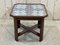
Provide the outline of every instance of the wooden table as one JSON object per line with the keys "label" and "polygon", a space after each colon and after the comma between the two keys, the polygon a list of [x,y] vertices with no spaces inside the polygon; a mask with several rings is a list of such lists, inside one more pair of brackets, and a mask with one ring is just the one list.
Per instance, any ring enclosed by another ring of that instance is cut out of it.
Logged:
{"label": "wooden table", "polygon": [[[25,33],[30,32],[31,32],[39,37],[39,41],[42,41],[43,40],[43,36],[44,24],[44,18],[48,16],[45,6],[46,5],[41,4],[37,4],[35,3],[31,4],[27,3],[29,4],[21,3],[17,3],[19,4],[15,4],[13,7],[10,15],[14,18],[14,24],[15,36],[15,40],[18,41],[18,36],[19,36]],[[20,20],[38,20],[38,24],[35,25],[31,27],[28,27],[20,23]],[[24,31],[18,33],[18,28],[19,28],[22,27],[26,30],[22,30]],[[38,27],[40,29],[40,33],[37,32],[33,30],[34,28]]]}

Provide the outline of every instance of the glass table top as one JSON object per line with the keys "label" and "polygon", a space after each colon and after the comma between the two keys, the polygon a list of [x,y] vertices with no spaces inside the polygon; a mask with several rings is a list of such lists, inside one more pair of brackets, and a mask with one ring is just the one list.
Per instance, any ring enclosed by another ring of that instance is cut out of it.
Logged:
{"label": "glass table top", "polygon": [[41,4],[37,5],[26,5],[16,4],[13,8],[13,10],[11,14],[11,15],[16,16],[45,16],[46,15],[46,11],[44,5],[39,5]]}

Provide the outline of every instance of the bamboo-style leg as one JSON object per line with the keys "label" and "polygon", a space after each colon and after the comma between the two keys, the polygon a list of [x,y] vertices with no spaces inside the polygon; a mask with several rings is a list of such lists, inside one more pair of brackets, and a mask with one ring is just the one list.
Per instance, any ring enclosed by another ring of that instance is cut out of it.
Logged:
{"label": "bamboo-style leg", "polygon": [[18,30],[17,23],[17,19],[14,18],[14,30],[15,36],[15,40],[18,41]]}

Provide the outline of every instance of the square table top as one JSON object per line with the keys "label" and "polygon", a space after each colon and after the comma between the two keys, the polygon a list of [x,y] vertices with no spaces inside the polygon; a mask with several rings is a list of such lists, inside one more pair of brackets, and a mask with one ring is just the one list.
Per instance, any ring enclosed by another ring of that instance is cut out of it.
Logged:
{"label": "square table top", "polygon": [[42,17],[47,16],[47,12],[45,6],[46,5],[40,4],[26,4],[22,3],[18,3],[14,5],[11,12],[11,16],[39,16],[37,17],[41,16]]}

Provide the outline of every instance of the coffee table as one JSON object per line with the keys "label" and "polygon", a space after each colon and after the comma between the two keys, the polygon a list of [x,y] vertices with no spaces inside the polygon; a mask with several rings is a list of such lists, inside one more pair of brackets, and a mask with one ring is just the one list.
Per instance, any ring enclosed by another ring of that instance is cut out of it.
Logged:
{"label": "coffee table", "polygon": [[[10,17],[11,15],[14,19],[14,28],[15,32],[14,30],[15,34],[15,40],[18,41],[18,36],[20,36],[24,34],[24,33],[31,32],[39,37],[39,41],[42,41],[43,40],[43,36],[44,24],[44,18],[48,16],[46,9],[44,4],[40,4],[32,3],[33,4],[27,3],[29,4],[22,3],[18,3],[14,5],[11,12]],[[20,23],[20,20],[38,20],[38,24],[35,25],[31,27],[26,26]],[[24,31],[18,33],[18,28],[19,28],[22,27],[26,30],[22,30]],[[40,33],[37,32],[33,30],[34,28],[38,27],[40,29]]]}

